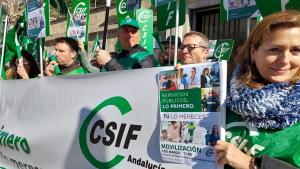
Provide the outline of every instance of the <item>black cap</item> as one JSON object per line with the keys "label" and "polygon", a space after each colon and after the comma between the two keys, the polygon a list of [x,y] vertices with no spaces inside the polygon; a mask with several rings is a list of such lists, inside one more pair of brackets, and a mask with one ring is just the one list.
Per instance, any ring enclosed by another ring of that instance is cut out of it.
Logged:
{"label": "black cap", "polygon": [[[170,38],[171,40],[171,44],[174,45],[175,43],[175,36],[173,35],[171,36],[170,36],[166,39],[168,40],[162,41],[163,46],[164,45],[167,44],[169,44]],[[182,38],[178,37],[178,46],[181,46],[181,39]]]}

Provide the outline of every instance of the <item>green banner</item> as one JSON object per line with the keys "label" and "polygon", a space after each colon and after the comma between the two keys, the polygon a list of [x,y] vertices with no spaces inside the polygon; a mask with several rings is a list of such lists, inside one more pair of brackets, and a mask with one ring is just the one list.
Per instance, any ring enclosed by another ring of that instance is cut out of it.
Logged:
{"label": "green banner", "polygon": [[200,88],[197,88],[193,89],[182,90],[166,91],[161,91],[160,94],[161,111],[164,112],[198,112],[202,110],[201,102],[200,98],[201,94],[201,92]]}
{"label": "green banner", "polygon": [[298,0],[274,0],[270,1],[262,0],[256,0],[256,3],[259,10],[262,16],[264,17],[273,13],[281,11],[290,10],[300,10],[300,1]]}
{"label": "green banner", "polygon": [[252,17],[255,17],[259,15],[259,13],[256,5],[255,0],[242,1],[236,0],[232,1],[228,0],[221,0],[220,3],[220,20],[223,21],[227,21],[237,19]]}
{"label": "green banner", "polygon": [[87,50],[88,44],[89,25],[90,5],[90,0],[76,0],[72,1],[72,11],[71,15],[72,16],[68,15],[67,29],[67,36],[70,37],[81,40],[83,42],[84,42],[86,50]]}
{"label": "green banner", "polygon": [[234,40],[230,39],[223,39],[219,40],[210,40],[209,43],[209,50],[208,59],[212,59],[212,61],[226,60],[229,61],[234,45]]}
{"label": "green banner", "polygon": [[148,9],[140,9],[136,10],[136,20],[138,21],[140,28],[140,45],[144,48],[150,53],[153,53],[153,35],[152,37],[153,31],[153,11]]}
{"label": "green banner", "polygon": [[[174,28],[176,25],[176,1],[172,1],[165,4],[161,5],[157,7],[157,30],[162,31],[167,29]],[[179,0],[179,26],[183,25],[185,22],[185,13],[186,4],[185,0]]]}

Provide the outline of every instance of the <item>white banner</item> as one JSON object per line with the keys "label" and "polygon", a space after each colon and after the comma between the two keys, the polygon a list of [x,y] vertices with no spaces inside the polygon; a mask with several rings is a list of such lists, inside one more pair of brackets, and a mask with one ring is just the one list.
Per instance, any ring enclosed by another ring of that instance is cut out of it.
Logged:
{"label": "white banner", "polygon": [[166,169],[183,169],[200,168],[197,164],[190,166],[162,161],[159,144],[160,138],[160,118],[159,111],[157,75],[163,68],[146,69],[66,77],[59,77],[25,80],[0,81],[1,104],[0,121],[0,166],[9,169],[17,168],[38,169],[91,169],[95,168],[104,169],[112,168],[133,169],[137,168]]}

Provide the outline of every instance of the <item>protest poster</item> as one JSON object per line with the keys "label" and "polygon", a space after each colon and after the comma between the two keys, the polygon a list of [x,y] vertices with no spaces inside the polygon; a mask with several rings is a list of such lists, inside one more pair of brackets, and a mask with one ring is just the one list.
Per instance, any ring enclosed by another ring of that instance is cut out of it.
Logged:
{"label": "protest poster", "polygon": [[82,40],[80,41],[85,42],[86,40],[86,22],[86,14],[71,14],[72,20],[68,30],[68,37],[73,37],[71,38]]}
{"label": "protest poster", "polygon": [[41,38],[46,36],[46,32],[48,28],[45,27],[49,27],[46,23],[45,11],[44,4],[45,3],[44,0],[26,0],[27,19],[28,21],[28,37],[33,38]]}
{"label": "protest poster", "polygon": [[220,17],[221,21],[227,21],[237,19],[252,17],[256,17],[259,16],[259,12],[257,8],[255,0],[221,0],[220,3]]}
{"label": "protest poster", "polygon": [[88,0],[83,0],[85,1],[79,0],[76,0],[72,1],[72,13],[69,13],[68,17],[67,28],[67,36],[70,37],[80,40],[83,42],[84,42],[86,48],[87,48],[89,27],[90,4],[90,1]]}
{"label": "protest poster", "polygon": [[220,71],[226,65],[222,62],[215,62],[211,63],[184,66],[178,70],[165,70],[160,72],[158,78],[160,94],[160,111],[161,123],[160,150],[163,160],[181,163],[194,166],[196,164],[204,168],[218,168],[215,162],[214,147],[217,141],[223,137],[221,134],[221,130],[223,130],[225,121],[224,116],[225,113],[224,102],[226,94],[226,83],[224,77],[224,71]]}

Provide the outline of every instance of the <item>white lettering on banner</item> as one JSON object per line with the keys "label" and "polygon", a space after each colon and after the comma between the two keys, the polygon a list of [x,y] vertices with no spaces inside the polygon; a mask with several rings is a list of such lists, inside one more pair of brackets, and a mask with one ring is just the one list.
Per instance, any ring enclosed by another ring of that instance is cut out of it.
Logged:
{"label": "white lettering on banner", "polygon": [[145,23],[146,22],[151,18],[151,14],[150,11],[143,11],[139,14],[138,19],[138,21],[141,23]]}
{"label": "white lettering on banner", "polygon": [[174,11],[170,11],[168,15],[167,22],[166,21],[166,26],[169,25],[170,20],[172,19],[175,12]]}
{"label": "white lettering on banner", "polygon": [[281,0],[281,7],[282,11],[285,11],[286,9],[286,4],[290,1],[288,0]]}
{"label": "white lettering on banner", "polygon": [[[76,14],[82,14],[86,13],[87,8],[85,6],[87,5],[83,2],[80,2],[80,4],[79,2],[75,8],[73,13]],[[80,7],[81,6],[83,7]]]}
{"label": "white lettering on banner", "polygon": [[[118,10],[121,15],[122,13],[122,15],[127,13],[126,8],[126,4],[125,0],[121,0]],[[123,9],[124,9],[124,10],[123,11]]]}
{"label": "white lettering on banner", "polygon": [[[254,155],[263,150],[264,150],[265,147],[262,146],[257,144],[252,145],[248,151],[248,148],[250,145],[247,146],[248,143],[251,144],[248,139],[246,139],[240,136],[233,136],[233,133],[229,131],[226,131],[226,139],[228,139],[231,144],[235,145],[238,149],[243,151],[247,153],[249,155]],[[227,130],[228,128],[237,127],[246,127],[249,132],[250,137],[250,130],[246,122],[232,122],[234,123],[229,123],[227,126]],[[254,129],[256,129],[256,133],[258,133],[257,130],[257,128]],[[258,134],[254,135],[257,136]]]}

